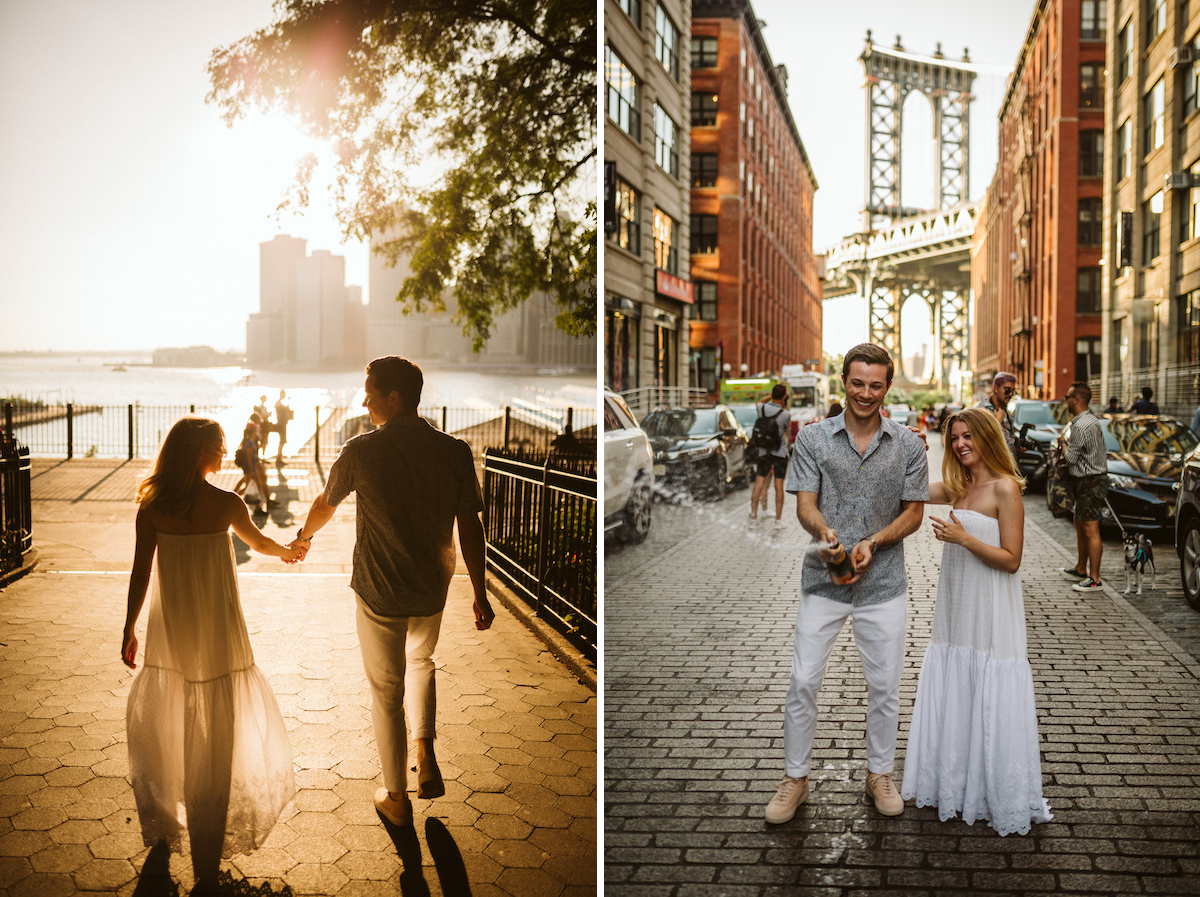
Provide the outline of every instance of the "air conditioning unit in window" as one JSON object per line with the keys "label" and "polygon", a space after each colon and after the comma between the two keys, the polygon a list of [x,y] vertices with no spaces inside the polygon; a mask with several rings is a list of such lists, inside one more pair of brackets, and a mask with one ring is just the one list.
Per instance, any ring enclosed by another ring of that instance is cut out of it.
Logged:
{"label": "air conditioning unit in window", "polygon": [[1177,172],[1165,175],[1164,182],[1164,189],[1170,190],[1179,189],[1187,189],[1191,187],[1191,176],[1189,172]]}
{"label": "air conditioning unit in window", "polygon": [[1174,48],[1172,52],[1172,65],[1177,66],[1189,64],[1194,61],[1194,48],[1190,43]]}

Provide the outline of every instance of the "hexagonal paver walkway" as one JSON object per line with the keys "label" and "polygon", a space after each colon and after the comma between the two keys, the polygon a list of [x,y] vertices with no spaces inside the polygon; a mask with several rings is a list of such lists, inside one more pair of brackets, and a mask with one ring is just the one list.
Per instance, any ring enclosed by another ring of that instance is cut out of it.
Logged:
{"label": "hexagonal paver walkway", "polygon": [[[381,780],[347,579],[354,515],[343,511],[323,530],[307,565],[290,567],[239,551],[242,602],[257,662],[274,688],[291,735],[298,792],[260,850],[222,862],[234,878],[300,894],[584,895],[596,893],[596,697],[502,606],[491,631],[474,630],[468,579],[461,570],[452,584],[438,652],[439,737],[437,750],[448,793],[435,801],[415,800],[415,829],[397,830],[380,823],[371,799]],[[127,769],[124,704],[133,675],[118,659],[133,538],[133,503],[80,498],[81,486],[35,501],[35,541],[43,559],[35,571],[0,591],[0,890],[16,897],[86,893],[165,893],[153,870],[165,868],[184,894],[193,886],[187,853],[153,857],[142,841]],[[293,503],[262,526],[282,541],[307,506]]]}

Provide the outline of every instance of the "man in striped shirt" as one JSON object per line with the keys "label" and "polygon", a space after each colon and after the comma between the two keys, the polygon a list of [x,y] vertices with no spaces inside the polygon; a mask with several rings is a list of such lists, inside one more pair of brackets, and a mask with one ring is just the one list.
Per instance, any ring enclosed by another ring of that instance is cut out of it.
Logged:
{"label": "man in striped shirt", "polygon": [[1098,420],[1089,410],[1091,391],[1087,383],[1075,382],[1069,388],[1066,399],[1068,409],[1071,414],[1070,435],[1065,447],[1064,456],[1068,464],[1069,484],[1074,496],[1074,522],[1076,531],[1078,558],[1076,566],[1063,568],[1063,577],[1076,581],[1072,588],[1081,592],[1101,589],[1100,570],[1102,543],[1099,528],[1099,520],[1108,490],[1107,455],[1103,432]]}

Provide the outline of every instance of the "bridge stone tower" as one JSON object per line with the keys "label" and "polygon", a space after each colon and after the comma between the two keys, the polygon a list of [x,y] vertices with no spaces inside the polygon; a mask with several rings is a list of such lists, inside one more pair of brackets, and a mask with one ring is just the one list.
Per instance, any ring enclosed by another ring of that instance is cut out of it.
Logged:
{"label": "bridge stone tower", "polygon": [[[969,112],[975,73],[966,50],[960,63],[944,59],[940,43],[933,57],[906,53],[898,37],[891,49],[874,44],[869,30],[861,57],[866,80],[866,200],[863,215],[865,236],[894,230],[908,219],[936,214],[936,210],[904,208],[901,197],[901,144],[904,104],[911,90],[927,95],[932,107],[937,211],[961,207],[969,200]],[[945,386],[949,367],[955,363],[965,367],[968,351],[966,302],[970,278],[955,267],[903,264],[916,260],[884,251],[880,257],[850,273],[869,302],[870,340],[887,348],[901,368],[900,310],[909,296],[921,296],[929,306],[938,344],[934,352],[932,380]]]}

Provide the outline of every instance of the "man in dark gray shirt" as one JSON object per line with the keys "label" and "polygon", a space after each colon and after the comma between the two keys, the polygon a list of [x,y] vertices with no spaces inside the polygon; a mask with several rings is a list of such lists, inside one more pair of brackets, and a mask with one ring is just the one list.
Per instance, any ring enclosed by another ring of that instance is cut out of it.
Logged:
{"label": "man in dark gray shirt", "polygon": [[364,665],[372,693],[372,713],[385,784],[375,795],[376,810],[396,826],[412,824],[412,804],[407,795],[407,739],[405,705],[417,747],[418,797],[433,798],[446,793],[434,753],[435,723],[434,651],[455,563],[453,532],[457,522],[460,545],[473,588],[476,628],[489,629],[494,616],[486,595],[482,499],[471,450],[465,442],[437,430],[417,413],[424,376],[415,364],[397,356],[385,356],[367,364],[364,406],[378,429],[349,440],[331,468],[324,492],[315,499],[294,543],[306,549],[314,536],[332,517],[338,504],[351,492],[357,493],[356,539],[351,586],[357,597],[357,624]]}
{"label": "man in dark gray shirt", "polygon": [[907,588],[902,539],[919,528],[929,494],[926,448],[921,438],[901,423],[881,417],[880,410],[893,378],[893,361],[881,346],[860,344],[844,355],[843,378],[847,399],[843,414],[800,428],[796,438],[786,489],[797,496],[797,517],[817,543],[842,545],[852,561],[854,578],[842,585],[833,583],[825,562],[833,558],[827,547],[805,553],[795,632],[793,665],[785,709],[785,775],[765,812],[767,823],[786,823],[808,796],[812,746],[816,729],[817,697],[832,647],[847,618],[851,617],[868,687],[866,789],[883,815],[900,815],[904,804],[892,780],[899,705],[899,684],[904,662]]}

